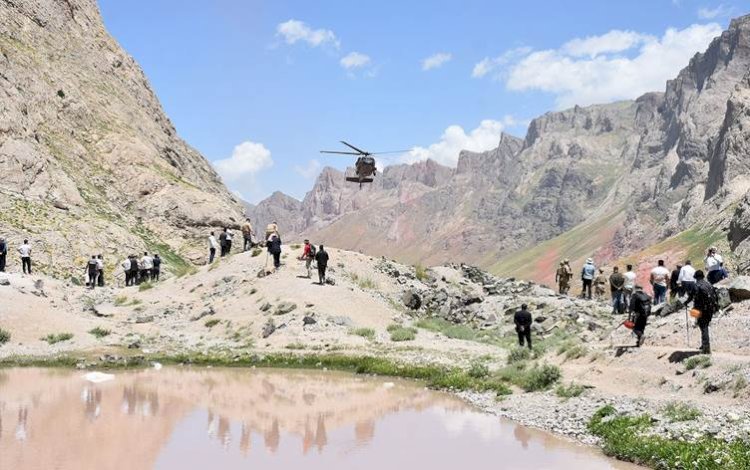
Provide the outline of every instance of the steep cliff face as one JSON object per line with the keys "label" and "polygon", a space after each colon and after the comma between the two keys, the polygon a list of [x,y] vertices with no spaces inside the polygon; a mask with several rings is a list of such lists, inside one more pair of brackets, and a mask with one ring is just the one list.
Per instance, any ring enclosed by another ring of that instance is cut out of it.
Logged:
{"label": "steep cliff face", "polygon": [[120,256],[129,251],[146,249],[163,251],[177,266],[203,254],[202,236],[209,226],[236,226],[242,219],[242,206],[230,195],[208,162],[177,136],[140,68],[104,29],[95,0],[5,0],[0,3],[0,165],[4,169],[0,174],[0,232],[13,243],[27,236],[37,245],[39,267],[64,275],[79,257],[98,252]]}

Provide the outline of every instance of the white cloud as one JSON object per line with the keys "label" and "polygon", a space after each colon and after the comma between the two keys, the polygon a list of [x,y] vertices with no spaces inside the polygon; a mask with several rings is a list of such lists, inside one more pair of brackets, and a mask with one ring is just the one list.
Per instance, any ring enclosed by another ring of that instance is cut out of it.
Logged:
{"label": "white cloud", "polygon": [[440,52],[441,53],[436,53],[422,60],[422,70],[426,71],[440,67],[452,59],[452,54],[448,53]]}
{"label": "white cloud", "polygon": [[493,149],[498,145],[502,131],[505,127],[517,124],[516,120],[511,116],[505,116],[502,121],[492,120],[483,120],[478,127],[467,133],[460,125],[451,125],[442,134],[439,141],[426,147],[415,147],[402,157],[402,161],[409,163],[430,159],[445,165],[455,167],[461,150],[480,152]]}
{"label": "white cloud", "polygon": [[509,50],[499,56],[494,58],[486,57],[474,66],[472,73],[472,78],[481,78],[494,71],[526,55],[532,51],[532,48],[523,46]]}
{"label": "white cloud", "polygon": [[[611,31],[603,35],[571,40],[557,49],[531,52],[510,64],[503,74],[494,77],[504,79],[507,89],[517,91],[538,90],[554,94],[559,108],[634,98],[646,92],[663,90],[666,80],[674,77],[689,61],[695,53],[705,50],[712,39],[721,33],[722,29],[716,22],[702,25],[696,24],[680,30],[670,28],[659,38],[648,35],[624,31]],[[490,71],[481,67],[482,74],[474,76],[484,76]]]}
{"label": "white cloud", "polygon": [[365,54],[357,52],[351,52],[340,59],[340,65],[344,68],[348,70],[352,69],[361,68],[371,63],[371,58]]}
{"label": "white cloud", "polygon": [[262,144],[249,141],[245,141],[234,147],[231,157],[214,161],[214,166],[225,182],[229,186],[233,193],[241,198],[251,202],[261,194],[256,183],[256,175],[261,171],[272,166],[273,162],[270,151]]}
{"label": "white cloud", "polygon": [[317,47],[326,45],[330,45],[338,49],[340,44],[333,31],[325,29],[313,29],[303,22],[298,20],[291,19],[283,23],[280,23],[277,27],[277,35],[282,37],[287,44],[292,45],[300,41],[302,41],[313,47]]}
{"label": "white cloud", "polygon": [[320,172],[321,164],[317,159],[313,159],[308,162],[306,166],[295,165],[293,168],[295,172],[299,174],[306,179],[315,179]]}
{"label": "white cloud", "polygon": [[721,4],[712,9],[707,7],[700,8],[697,12],[697,16],[702,19],[712,19],[729,16],[731,15],[731,8],[727,7]]}

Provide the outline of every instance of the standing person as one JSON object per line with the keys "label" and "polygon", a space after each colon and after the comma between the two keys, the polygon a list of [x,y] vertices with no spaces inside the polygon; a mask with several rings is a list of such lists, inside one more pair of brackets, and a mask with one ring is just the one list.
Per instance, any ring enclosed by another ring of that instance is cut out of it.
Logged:
{"label": "standing person", "polygon": [[693,308],[700,311],[700,315],[697,320],[697,324],[701,331],[701,344],[700,351],[704,354],[711,354],[709,328],[713,315],[719,310],[718,295],[715,288],[706,280],[703,271],[697,270],[694,276],[696,280],[695,285],[692,290],[688,292],[688,298],[686,304],[693,302]]}
{"label": "standing person", "polygon": [[121,262],[121,267],[122,267],[125,279],[125,287],[130,286],[131,276],[130,270],[131,264],[131,259],[132,258],[128,257],[126,259]]}
{"label": "standing person", "polygon": [[135,286],[135,285],[140,283],[139,275],[140,273],[140,263],[135,255],[129,255],[130,263],[131,286]]}
{"label": "standing person", "polygon": [[305,261],[305,265],[308,278],[311,278],[311,266],[312,262],[315,258],[315,246],[311,245],[308,239],[305,238],[302,255],[298,259],[302,261]]}
{"label": "standing person", "polygon": [[650,282],[652,286],[654,294],[654,298],[653,300],[655,306],[666,301],[667,288],[670,281],[670,272],[664,265],[664,260],[658,260],[657,266],[653,268],[650,274]]}
{"label": "standing person", "polygon": [[210,264],[213,263],[216,253],[217,249],[219,245],[215,236],[214,232],[212,231],[209,236],[208,238],[209,248],[209,259],[208,263]]}
{"label": "standing person", "polygon": [[275,233],[273,233],[268,240],[268,251],[273,257],[274,267],[276,271],[281,267],[281,263],[280,259],[281,255],[281,247],[282,243],[280,237]]}
{"label": "standing person", "polygon": [[87,284],[90,289],[94,289],[97,283],[98,271],[98,264],[96,256],[93,254],[87,264],[87,274],[88,280]]}
{"label": "standing person", "polygon": [[143,252],[145,253],[141,259],[141,270],[140,274],[142,282],[146,282],[150,279],[151,271],[153,268],[153,257],[149,256],[147,252]]}
{"label": "standing person", "polygon": [[162,260],[161,259],[158,253],[156,253],[153,258],[152,261],[152,265],[153,265],[151,273],[151,279],[154,281],[159,281],[160,273],[160,268]]}
{"label": "standing person", "polygon": [[98,286],[100,287],[104,287],[105,283],[104,282],[104,263],[102,254],[97,255],[97,278]]}
{"label": "standing person", "polygon": [[315,257],[317,265],[319,280],[319,285],[325,285],[326,281],[326,275],[327,265],[329,260],[329,256],[323,245],[321,244],[318,249]]}
{"label": "standing person", "polygon": [[6,261],[7,253],[7,244],[5,239],[4,238],[0,238],[0,272],[5,272]]}
{"label": "standing person", "polygon": [[670,277],[670,285],[669,287],[670,291],[669,298],[672,303],[677,296],[683,296],[682,291],[678,281],[680,272],[683,265],[677,264],[674,270],[672,270]]}
{"label": "standing person", "polygon": [[514,317],[514,322],[520,347],[523,347],[525,341],[529,349],[532,349],[531,336],[532,317],[526,304],[522,304],[521,309],[515,312]]}
{"label": "standing person", "polygon": [[32,250],[31,246],[28,241],[28,239],[24,239],[23,244],[19,246],[17,250],[20,255],[22,264],[22,269],[24,274],[32,274],[31,256]]}
{"label": "standing person", "polygon": [[560,295],[567,295],[570,287],[570,281],[572,274],[569,265],[566,264],[566,260],[560,262],[559,266],[556,272],[556,282],[558,285]]}
{"label": "standing person", "polygon": [[705,264],[707,281],[713,285],[720,281],[724,278],[723,259],[717,252],[717,248],[712,246],[708,250],[704,260]]}
{"label": "standing person", "polygon": [[588,258],[582,269],[581,274],[581,279],[583,284],[581,296],[590,299],[592,298],[592,286],[594,278],[596,274],[596,268],[594,265],[592,258]]}
{"label": "standing person", "polygon": [[612,300],[613,314],[622,314],[625,310],[625,305],[623,301],[623,291],[625,280],[623,274],[619,272],[619,267],[615,266],[609,280]]}
{"label": "standing person", "polygon": [[691,261],[687,260],[684,265],[681,269],[678,278],[678,283],[682,290],[683,294],[690,294],[695,285],[696,280],[694,276],[696,271],[692,266]]}
{"label": "standing person", "polygon": [[273,223],[267,225],[265,235],[267,240],[269,239],[272,234],[277,234],[275,235],[280,236],[278,228],[278,225],[276,221],[271,222]]}
{"label": "standing person", "polygon": [[254,246],[252,238],[253,234],[253,229],[249,218],[247,218],[245,222],[241,228],[242,233],[244,242],[243,247],[243,251],[246,251],[250,249]]}
{"label": "standing person", "polygon": [[633,331],[637,338],[636,347],[640,347],[643,343],[643,338],[649,315],[650,317],[652,300],[650,296],[644,292],[640,285],[636,285],[633,292],[628,309],[635,323]]}
{"label": "standing person", "polygon": [[227,247],[228,245],[227,241],[228,233],[227,234],[228,229],[225,227],[219,237],[220,252],[220,256],[223,257],[228,253]]}
{"label": "standing person", "polygon": [[625,306],[629,306],[631,302],[631,298],[633,294],[635,288],[636,282],[636,275],[634,271],[632,265],[628,264],[626,267],[626,271],[623,275],[625,279],[625,282],[623,288],[623,301]]}
{"label": "standing person", "polygon": [[605,286],[607,285],[608,281],[603,269],[599,268],[599,273],[593,282],[594,286],[594,290],[595,296],[597,300],[603,300],[605,296]]}
{"label": "standing person", "polygon": [[226,253],[228,256],[231,252],[233,237],[234,236],[232,231],[227,228],[225,229],[226,233],[226,243],[227,247],[226,249]]}

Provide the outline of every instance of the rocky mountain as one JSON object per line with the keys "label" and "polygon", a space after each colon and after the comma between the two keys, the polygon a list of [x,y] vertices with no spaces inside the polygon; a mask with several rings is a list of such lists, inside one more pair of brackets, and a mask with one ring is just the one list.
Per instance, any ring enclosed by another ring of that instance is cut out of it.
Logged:
{"label": "rocky mountain", "polygon": [[110,258],[145,249],[161,252],[169,268],[179,269],[204,256],[204,235],[209,226],[238,226],[244,212],[239,202],[228,192],[206,159],[179,138],[139,66],[105,30],[95,0],[4,0],[0,2],[0,164],[3,170],[0,174],[0,235],[9,239],[11,247],[27,236],[35,246],[37,266],[49,272],[64,275],[91,253],[103,253]]}
{"label": "rocky mountain", "polygon": [[319,240],[377,255],[387,254],[409,262],[434,264],[450,260],[471,262],[491,268],[496,272],[547,281],[561,256],[579,260],[593,255],[602,263],[633,254],[661,242],[675,240],[663,253],[679,260],[694,248],[683,241],[688,238],[695,247],[714,242],[730,243],[740,255],[746,257],[750,222],[750,169],[744,157],[748,150],[747,107],[750,94],[750,15],[736,19],[703,53],[696,54],[675,79],[668,81],[664,91],[648,93],[635,100],[551,112],[531,121],[524,140],[503,134],[497,149],[482,153],[462,152],[455,170],[430,162],[387,167],[373,185],[362,190],[343,182],[343,174],[326,168],[302,203],[303,233]]}

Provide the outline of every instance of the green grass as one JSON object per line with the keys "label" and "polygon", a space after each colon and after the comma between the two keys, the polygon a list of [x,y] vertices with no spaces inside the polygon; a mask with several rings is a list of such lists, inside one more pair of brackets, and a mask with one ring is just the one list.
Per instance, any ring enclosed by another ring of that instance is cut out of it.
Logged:
{"label": "green grass", "polygon": [[150,282],[144,282],[139,285],[139,291],[144,291],[152,289],[155,286]]}
{"label": "green grass", "polygon": [[67,333],[49,334],[45,336],[40,339],[46,342],[51,345],[61,342],[67,341],[73,338],[75,336],[71,333]]}
{"label": "green grass", "polygon": [[113,302],[114,306],[124,306],[128,303],[128,299],[129,300],[127,296],[122,295],[115,297],[115,298]]}
{"label": "green grass", "polygon": [[578,397],[584,392],[585,388],[583,386],[573,383],[571,383],[566,386],[562,384],[558,385],[555,390],[556,395],[559,397],[568,399],[569,398]]}
{"label": "green grass", "polygon": [[557,355],[564,355],[565,360],[573,360],[578,359],[584,357],[588,354],[588,349],[582,344],[578,342],[571,340],[561,342],[557,349]]}
{"label": "green grass", "polygon": [[377,283],[371,278],[367,276],[363,276],[356,273],[349,273],[350,278],[356,285],[362,289],[367,290],[373,290],[378,289]]}
{"label": "green grass", "polygon": [[695,420],[703,414],[698,409],[683,403],[672,402],[667,404],[663,410],[663,414],[672,422],[682,422]]}
{"label": "green grass", "polygon": [[212,328],[221,322],[219,321],[221,320],[214,318],[210,319],[209,319],[203,324],[208,328]]}
{"label": "green grass", "polygon": [[710,355],[698,355],[687,358],[684,362],[685,370],[701,369],[709,368],[712,364]]}
{"label": "green grass", "polygon": [[10,341],[11,337],[11,336],[10,332],[1,328],[0,329],[0,346]]}
{"label": "green grass", "polygon": [[142,239],[148,248],[149,253],[158,253],[163,261],[163,265],[172,273],[177,277],[181,277],[196,272],[195,266],[191,263],[183,258],[168,245],[159,239],[156,234],[142,225],[138,225],[131,230]]}
{"label": "green grass", "polygon": [[420,264],[418,264],[414,266],[415,270],[415,276],[418,280],[423,282],[429,278],[429,276],[426,268]]}
{"label": "green grass", "polygon": [[306,346],[301,343],[297,342],[295,343],[291,343],[286,345],[285,348],[291,350],[302,350],[306,349]]}
{"label": "green grass", "polygon": [[487,365],[479,361],[473,361],[468,371],[468,375],[473,378],[480,379],[488,377],[491,374]]}
{"label": "green grass", "polygon": [[427,318],[419,320],[416,324],[417,327],[431,331],[441,333],[450,338],[465,340],[477,340],[477,332],[468,326],[455,324],[440,318]]}
{"label": "green grass", "polygon": [[255,247],[257,248],[253,248],[251,252],[251,257],[256,257],[260,255],[263,251],[261,248]]}
{"label": "green grass", "polygon": [[375,330],[371,328],[357,328],[350,331],[350,334],[362,337],[369,340],[373,340],[375,337]]}
{"label": "green grass", "polygon": [[654,468],[669,470],[688,469],[713,470],[737,470],[750,468],[750,445],[740,440],[729,442],[704,435],[695,441],[673,440],[656,435],[646,434],[652,426],[651,417],[646,415],[638,416],[618,415],[615,409],[608,405],[597,411],[590,421],[588,427],[593,434],[601,438],[604,452],[609,456]]}
{"label": "green grass", "polygon": [[519,387],[528,392],[537,391],[548,390],[561,378],[562,374],[560,370],[557,366],[546,364],[540,365],[536,364],[532,365],[528,362],[524,361],[520,361],[509,365],[500,370],[496,375],[500,380],[511,383]]}
{"label": "green grass", "polygon": [[410,341],[416,339],[417,330],[412,327],[406,327],[396,324],[392,324],[387,327],[387,331],[390,333],[390,337],[391,341],[397,342]]}
{"label": "green grass", "polygon": [[112,331],[100,327],[96,327],[92,329],[87,332],[92,335],[98,339],[100,339],[110,335]]}

